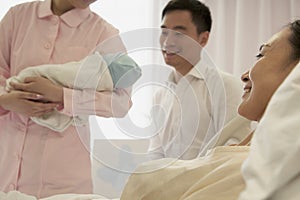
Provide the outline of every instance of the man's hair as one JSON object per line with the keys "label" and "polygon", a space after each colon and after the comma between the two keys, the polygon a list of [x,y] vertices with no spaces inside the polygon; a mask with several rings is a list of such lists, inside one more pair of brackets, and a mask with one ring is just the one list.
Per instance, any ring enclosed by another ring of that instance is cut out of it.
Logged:
{"label": "man's hair", "polygon": [[169,12],[177,10],[185,10],[190,12],[192,16],[192,22],[196,25],[197,29],[197,33],[199,34],[205,31],[209,31],[210,32],[212,24],[211,14],[209,9],[206,5],[201,2],[197,0],[172,0],[168,2],[168,3],[165,7],[162,12],[162,19],[163,19],[165,15]]}

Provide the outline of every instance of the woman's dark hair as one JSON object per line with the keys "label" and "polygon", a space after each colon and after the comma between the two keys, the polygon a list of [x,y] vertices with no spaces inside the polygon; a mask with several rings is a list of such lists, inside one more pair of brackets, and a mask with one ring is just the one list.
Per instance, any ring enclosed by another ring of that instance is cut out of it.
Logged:
{"label": "woman's dark hair", "polygon": [[293,49],[292,61],[293,60],[299,60],[300,58],[300,20],[297,20],[289,24],[289,26],[288,26],[292,32],[289,38],[289,40]]}
{"label": "woman's dark hair", "polygon": [[162,19],[163,19],[165,15],[169,12],[177,10],[186,10],[190,12],[192,17],[192,22],[196,25],[197,29],[197,33],[199,34],[205,31],[209,31],[210,32],[212,24],[212,21],[210,11],[208,7],[204,4],[198,0],[172,0],[168,2],[168,3],[164,8],[162,12]]}

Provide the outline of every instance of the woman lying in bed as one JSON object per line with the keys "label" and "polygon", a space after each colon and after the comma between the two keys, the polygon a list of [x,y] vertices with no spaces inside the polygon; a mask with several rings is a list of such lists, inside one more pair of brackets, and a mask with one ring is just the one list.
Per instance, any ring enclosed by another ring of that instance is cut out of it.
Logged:
{"label": "woman lying in bed", "polygon": [[[265,116],[263,115],[272,96],[279,86],[300,61],[300,20],[296,20],[276,34],[266,43],[262,45],[257,56],[257,62],[250,70],[242,75],[241,80],[245,82],[243,100],[239,107],[239,113],[248,119],[260,121],[250,148],[246,146],[236,146],[218,147],[210,151],[207,156],[190,161],[161,160],[153,161],[141,165],[129,179],[124,189],[121,199],[128,200],[153,199],[157,200],[170,199],[180,199],[191,200],[208,199],[236,200],[241,192],[240,200],[253,199],[257,200],[264,199],[299,199],[300,193],[298,189],[300,185],[299,177],[300,169],[299,157],[300,153],[300,138],[297,133],[300,128],[299,118],[300,113],[299,109],[300,99],[295,97],[300,96],[300,85],[288,79],[280,90],[280,97],[275,95]],[[242,169],[244,180],[240,171],[242,163],[249,156]],[[292,75],[297,76],[300,66],[298,66]],[[285,185],[292,185],[295,190],[291,189]],[[296,115],[293,119],[289,118],[291,114]],[[290,107],[284,106],[284,102]],[[287,89],[288,94],[284,93]],[[290,87],[294,87],[291,91]],[[166,167],[169,163],[173,163]]]}
{"label": "woman lying in bed", "polygon": [[[296,68],[276,93],[268,106],[270,100],[274,93],[284,80],[300,61],[300,19],[290,24],[281,31],[273,36],[268,42],[261,47],[255,64],[251,70],[242,75],[242,79],[245,83],[243,101],[239,108],[239,113],[248,119],[260,121],[258,127],[251,142],[250,155],[248,146],[236,146],[218,147],[212,150],[204,157],[189,161],[164,159],[148,162],[140,166],[129,179],[122,194],[121,200],[136,200],[183,199],[188,200],[211,199],[234,200],[240,196],[240,200],[253,199],[299,199],[299,166],[298,160],[300,141],[297,132],[300,128],[300,124],[295,116],[299,115],[300,93],[300,66]],[[104,199],[99,196],[79,195],[57,195],[46,200],[74,199]],[[0,198],[8,195],[0,192]],[[243,162],[243,177],[240,169]],[[290,105],[280,109],[281,105]],[[278,156],[284,159],[278,161]],[[285,118],[280,120],[283,113]],[[286,149],[292,149],[287,153]],[[161,165],[165,167],[158,169]],[[20,195],[15,191],[15,195]],[[281,132],[284,128],[288,129]]]}

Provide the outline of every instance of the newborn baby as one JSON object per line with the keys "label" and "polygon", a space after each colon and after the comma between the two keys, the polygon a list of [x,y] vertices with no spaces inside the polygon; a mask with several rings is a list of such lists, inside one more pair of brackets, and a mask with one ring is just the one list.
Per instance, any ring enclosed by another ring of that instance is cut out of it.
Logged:
{"label": "newborn baby", "polygon": [[[71,62],[63,64],[49,64],[25,68],[16,76],[9,77],[6,82],[6,89],[9,93],[12,89],[10,85],[11,82],[23,83],[26,77],[42,76],[50,80],[54,83],[64,87],[81,90],[88,89],[96,91],[113,91],[114,88],[127,88],[133,85],[141,75],[141,71],[137,64],[127,54],[114,54],[102,56],[97,52],[88,56],[84,59],[78,62]],[[55,111],[45,114],[39,117],[31,117],[32,120],[38,124],[45,126],[55,131],[61,132],[65,130],[69,125],[74,124],[78,125],[86,123],[88,119],[88,115],[68,116],[59,112],[57,109]]]}

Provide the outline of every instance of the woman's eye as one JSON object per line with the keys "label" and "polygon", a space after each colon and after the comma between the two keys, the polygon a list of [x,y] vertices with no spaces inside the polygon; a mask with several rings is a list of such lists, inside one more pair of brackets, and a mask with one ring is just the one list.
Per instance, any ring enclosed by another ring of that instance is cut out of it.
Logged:
{"label": "woman's eye", "polygon": [[257,60],[258,59],[264,56],[260,53],[256,55]]}

